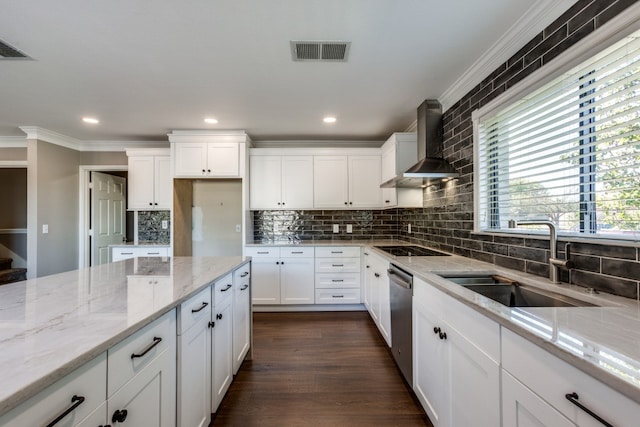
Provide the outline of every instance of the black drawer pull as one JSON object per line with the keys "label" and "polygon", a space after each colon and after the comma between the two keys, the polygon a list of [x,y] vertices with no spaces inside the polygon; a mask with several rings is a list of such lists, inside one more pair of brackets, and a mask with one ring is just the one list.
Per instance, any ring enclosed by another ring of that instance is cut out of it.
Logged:
{"label": "black drawer pull", "polygon": [[271,252],[267,251],[257,251],[257,254],[268,254]]}
{"label": "black drawer pull", "polygon": [[121,423],[125,421],[128,415],[128,411],[125,409],[121,410],[116,410],[112,416],[112,422],[115,423]]}
{"label": "black drawer pull", "polygon": [[332,279],[332,282],[344,282],[344,280],[342,279]]}
{"label": "black drawer pull", "polygon": [[380,274],[378,273],[374,273],[374,276],[377,278],[381,277],[380,276]]}
{"label": "black drawer pull", "polygon": [[344,295],[332,295],[332,298],[344,298]]}
{"label": "black drawer pull", "polygon": [[134,353],[131,355],[131,359],[142,357],[148,353],[150,351],[162,341],[162,338],[158,337],[153,337],[153,342],[142,351],[142,353],[138,354]]}
{"label": "black drawer pull", "polygon": [[222,292],[225,292],[232,288],[232,285],[231,284],[227,284],[226,288],[224,289],[219,290]]}
{"label": "black drawer pull", "polygon": [[344,267],[344,264],[332,264],[332,267]]}
{"label": "black drawer pull", "polygon": [[216,319],[218,320],[222,320],[223,316],[222,313],[220,313],[216,315]]}
{"label": "black drawer pull", "polygon": [[158,255],[161,253],[159,252],[148,252],[147,255]]}
{"label": "black drawer pull", "polygon": [[248,272],[244,272],[239,276],[241,277],[245,277],[250,273]]}
{"label": "black drawer pull", "polygon": [[342,251],[331,251],[332,254],[341,254],[344,252]]}
{"label": "black drawer pull", "polygon": [[208,306],[208,302],[203,302],[201,306],[197,309],[192,309],[191,312],[193,313],[197,313],[201,311]]}
{"label": "black drawer pull", "polygon": [[589,409],[583,405],[579,401],[578,403],[579,396],[576,392],[572,392],[565,395],[566,399],[578,407],[598,421],[605,426],[609,427],[613,427],[613,425],[609,423],[602,418],[594,412]]}
{"label": "black drawer pull", "polygon": [[124,255],[133,255],[133,252],[122,252],[119,254]]}
{"label": "black drawer pull", "polygon": [[245,285],[241,288],[239,289],[242,291],[246,290],[249,286],[247,283],[246,285]]}
{"label": "black drawer pull", "polygon": [[85,397],[81,396],[74,395],[71,399],[72,405],[59,415],[46,426],[51,427],[55,425],[72,412],[85,401]]}
{"label": "black drawer pull", "polygon": [[290,253],[295,254],[302,254],[305,252],[301,251],[293,251]]}

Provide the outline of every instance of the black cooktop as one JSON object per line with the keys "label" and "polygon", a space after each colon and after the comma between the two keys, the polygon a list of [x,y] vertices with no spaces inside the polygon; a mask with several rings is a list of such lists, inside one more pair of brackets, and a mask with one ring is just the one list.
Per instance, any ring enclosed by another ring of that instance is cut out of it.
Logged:
{"label": "black cooktop", "polygon": [[449,256],[449,254],[444,253],[425,248],[419,246],[407,245],[399,246],[375,246],[375,248],[382,250],[392,255],[397,256]]}

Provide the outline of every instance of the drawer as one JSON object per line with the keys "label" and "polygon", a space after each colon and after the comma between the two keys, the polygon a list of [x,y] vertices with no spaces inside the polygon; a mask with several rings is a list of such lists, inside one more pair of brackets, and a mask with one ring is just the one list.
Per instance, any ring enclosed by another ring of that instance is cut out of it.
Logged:
{"label": "drawer", "polygon": [[174,309],[125,339],[108,350],[107,364],[108,368],[108,397],[110,397],[128,381],[167,349],[176,349],[176,315]]}
{"label": "drawer", "polygon": [[199,320],[206,316],[210,319],[212,306],[211,299],[211,286],[207,286],[207,287],[194,296],[190,298],[178,307],[177,318],[177,324],[178,334],[181,335],[192,327]]}
{"label": "drawer", "polygon": [[315,258],[315,273],[360,273],[360,258]]}
{"label": "drawer", "polygon": [[626,426],[637,425],[640,414],[640,405],[602,383],[506,328],[502,328],[502,358],[503,368],[527,386],[531,390],[572,421],[578,425],[601,425],[593,418],[568,400],[565,395],[571,393],[577,393],[579,402],[613,425],[620,426]]}
{"label": "drawer", "polygon": [[213,302],[214,306],[220,305],[224,301],[233,294],[233,275],[234,274],[230,273],[219,279],[214,282],[213,289],[214,294],[213,298]]}
{"label": "drawer", "polygon": [[106,353],[105,352],[43,390],[6,414],[0,417],[0,425],[6,427],[42,426],[47,425],[59,415],[81,400],[71,401],[75,395],[85,399],[58,424],[68,426],[77,424],[88,416],[105,401],[105,396],[107,373]]}
{"label": "drawer", "polygon": [[257,258],[263,257],[265,258],[269,257],[274,258],[280,258],[280,247],[264,246],[266,247],[245,247],[245,255]]}
{"label": "drawer", "polygon": [[136,256],[141,257],[167,257],[169,253],[169,247],[137,247],[136,250]]}
{"label": "drawer", "polygon": [[361,302],[360,297],[360,288],[355,289],[315,289],[315,304],[358,304]]}
{"label": "drawer", "polygon": [[128,247],[112,247],[112,262],[118,261],[120,260],[138,257],[167,257],[169,254],[169,247],[157,246],[132,246]]}
{"label": "drawer", "polygon": [[357,288],[361,286],[359,273],[321,273],[315,275],[315,288],[339,289],[342,288]]}
{"label": "drawer", "polygon": [[349,246],[345,247],[316,247],[315,254],[316,257],[322,258],[351,257],[355,257],[359,258],[361,250],[359,246]]}
{"label": "drawer", "polygon": [[313,247],[280,247],[280,257],[284,258],[285,257],[306,257],[313,258],[315,252]]}
{"label": "drawer", "polygon": [[[241,285],[250,283],[251,275],[251,264],[247,263],[233,272],[233,283],[236,285]],[[237,287],[239,286],[234,286]]]}

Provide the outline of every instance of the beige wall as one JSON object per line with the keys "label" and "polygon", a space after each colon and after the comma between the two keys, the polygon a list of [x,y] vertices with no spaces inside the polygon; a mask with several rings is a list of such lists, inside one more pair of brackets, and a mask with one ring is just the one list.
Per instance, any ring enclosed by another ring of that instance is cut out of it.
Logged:
{"label": "beige wall", "polygon": [[0,161],[15,161],[13,160],[22,161],[27,161],[27,148],[0,148]]}
{"label": "beige wall", "polygon": [[[76,269],[78,264],[78,201],[80,153],[74,150],[41,141],[28,140],[28,253],[29,277],[34,274],[38,277]],[[44,224],[48,225],[49,230],[47,234],[42,233]]]}
{"label": "beige wall", "polygon": [[128,165],[128,159],[124,151],[120,151],[118,152],[80,152],[80,165]]}

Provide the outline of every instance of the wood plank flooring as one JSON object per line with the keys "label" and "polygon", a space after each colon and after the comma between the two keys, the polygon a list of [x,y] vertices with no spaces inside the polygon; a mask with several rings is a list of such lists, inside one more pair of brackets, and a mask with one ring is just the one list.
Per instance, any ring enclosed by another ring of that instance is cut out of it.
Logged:
{"label": "wood plank flooring", "polygon": [[367,312],[324,312],[320,313],[254,313],[254,356],[252,361],[245,361],[222,403],[212,423],[213,426],[279,426],[432,426],[418,402],[409,390],[394,362],[389,351]]}

